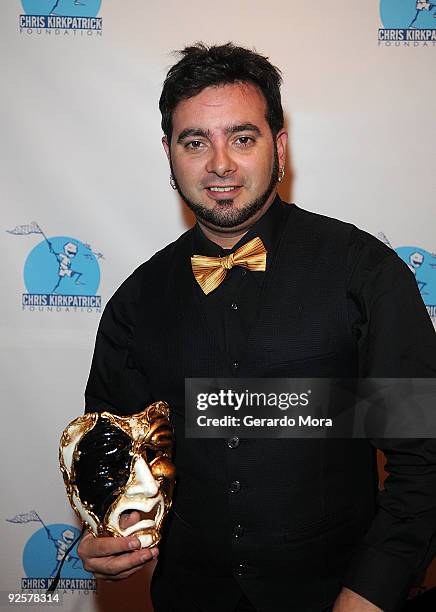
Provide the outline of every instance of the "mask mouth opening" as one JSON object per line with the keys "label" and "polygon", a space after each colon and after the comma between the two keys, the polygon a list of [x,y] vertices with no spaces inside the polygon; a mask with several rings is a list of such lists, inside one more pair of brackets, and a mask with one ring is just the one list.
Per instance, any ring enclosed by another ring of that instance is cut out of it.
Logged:
{"label": "mask mouth opening", "polygon": [[120,514],[120,522],[125,514],[129,514],[133,512],[137,512],[139,514],[139,518],[138,523],[134,524],[136,525],[143,522],[149,522],[151,521],[156,522],[156,518],[158,511],[158,503],[150,510],[146,511],[142,509],[127,509]]}
{"label": "mask mouth opening", "polygon": [[[156,528],[159,528],[164,514],[164,501],[161,495],[152,500],[147,500],[147,502],[133,501],[125,503],[119,510],[115,519],[119,532],[126,536],[130,535],[134,532],[137,536],[140,533],[146,534],[153,533]],[[129,514],[136,511],[139,515],[139,520],[134,524],[124,529],[121,526],[121,519],[125,514]]]}

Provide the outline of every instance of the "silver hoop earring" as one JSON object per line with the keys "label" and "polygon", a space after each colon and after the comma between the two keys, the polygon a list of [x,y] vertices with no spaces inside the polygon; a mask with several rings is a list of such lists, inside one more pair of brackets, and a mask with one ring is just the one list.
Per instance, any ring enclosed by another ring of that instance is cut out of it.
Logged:
{"label": "silver hoop earring", "polygon": [[278,181],[280,184],[283,180],[285,175],[285,167],[283,166],[280,170],[279,172]]}
{"label": "silver hoop earring", "polygon": [[170,173],[169,182],[173,190],[176,190],[177,188],[174,178],[172,175]]}

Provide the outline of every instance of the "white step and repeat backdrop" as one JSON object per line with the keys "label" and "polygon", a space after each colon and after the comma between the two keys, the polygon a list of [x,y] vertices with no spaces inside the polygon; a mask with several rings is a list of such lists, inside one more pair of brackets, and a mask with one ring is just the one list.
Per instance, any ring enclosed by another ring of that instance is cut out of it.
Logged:
{"label": "white step and repeat backdrop", "polygon": [[[10,592],[46,586],[77,526],[68,505],[57,465],[57,442],[64,425],[83,411],[83,394],[101,310],[117,286],[136,266],[181,233],[192,222],[168,184],[168,166],[162,149],[158,100],[165,72],[174,59],[170,52],[194,41],[223,42],[231,40],[264,53],[284,71],[283,97],[290,137],[288,180],[281,195],[303,207],[355,223],[389,243],[412,267],[431,315],[436,318],[435,154],[436,116],[435,112],[436,8],[417,8],[416,0],[382,0],[329,2],[226,0],[212,6],[198,0],[156,2],[151,0],[6,0],[0,6],[0,200],[1,333],[0,350],[3,419],[1,431],[2,469],[0,531],[2,546],[0,590]],[[147,609],[143,575],[126,587],[103,585],[99,596],[94,594],[95,583],[73,551],[65,564],[61,589],[65,611],[109,610],[137,611]],[[121,592],[131,594],[128,604],[115,603]],[[77,273],[70,278],[63,272],[70,267]]]}

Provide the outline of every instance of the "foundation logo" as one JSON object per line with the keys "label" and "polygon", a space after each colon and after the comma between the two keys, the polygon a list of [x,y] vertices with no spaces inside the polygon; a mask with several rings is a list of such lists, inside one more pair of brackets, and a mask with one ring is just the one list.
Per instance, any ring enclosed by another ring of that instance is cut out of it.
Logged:
{"label": "foundation logo", "polygon": [[48,238],[42,229],[35,221],[28,225],[21,225],[6,231],[14,235],[21,236],[38,235],[43,238],[28,254],[24,267],[24,282],[27,292],[22,294],[22,309],[29,310],[97,311],[101,312],[101,295],[96,295],[100,282],[100,271],[99,260],[103,258],[102,253],[94,252],[89,244],[68,236],[56,236]]}
{"label": "foundation logo", "polygon": [[[431,253],[422,248],[414,246],[402,246],[394,249],[399,256],[407,265],[415,277],[420,292],[430,316],[436,326],[436,254]],[[392,246],[387,238],[383,233],[379,233],[377,237],[390,247]]]}
{"label": "foundation logo", "polygon": [[436,256],[421,248],[413,246],[397,247],[395,251],[408,266],[415,276],[421,295],[429,313],[432,318],[436,320]]}
{"label": "foundation logo", "polygon": [[21,591],[32,591],[47,590],[54,580],[61,566],[62,567],[58,586],[59,591],[80,591],[84,592],[95,591],[96,585],[92,574],[84,570],[82,563],[77,553],[77,546],[80,530],[73,526],[66,524],[46,524],[35,510],[23,514],[19,514],[6,521],[18,525],[27,524],[37,522],[39,526],[28,539],[23,550],[23,566],[26,577],[21,578]]}
{"label": "foundation logo", "polygon": [[21,2],[24,13],[19,15],[19,28],[21,34],[45,34],[83,36],[102,35],[102,17],[97,17],[101,6],[101,0],[22,0]]}
{"label": "foundation logo", "polygon": [[436,0],[431,2],[419,0],[381,0],[380,5],[380,16],[384,27],[379,29],[378,34],[379,46],[436,46]]}

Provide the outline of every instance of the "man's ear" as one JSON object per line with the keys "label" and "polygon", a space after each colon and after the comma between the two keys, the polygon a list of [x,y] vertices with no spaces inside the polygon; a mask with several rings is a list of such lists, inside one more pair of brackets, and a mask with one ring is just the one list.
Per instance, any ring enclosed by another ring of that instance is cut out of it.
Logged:
{"label": "man's ear", "polygon": [[166,135],[165,134],[162,138],[162,144],[166,154],[169,162],[170,160],[170,145],[168,141],[168,139]]}
{"label": "man's ear", "polygon": [[276,134],[275,140],[279,162],[279,169],[284,168],[286,161],[286,154],[288,138],[288,134],[286,130],[282,129]]}

